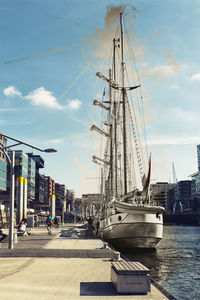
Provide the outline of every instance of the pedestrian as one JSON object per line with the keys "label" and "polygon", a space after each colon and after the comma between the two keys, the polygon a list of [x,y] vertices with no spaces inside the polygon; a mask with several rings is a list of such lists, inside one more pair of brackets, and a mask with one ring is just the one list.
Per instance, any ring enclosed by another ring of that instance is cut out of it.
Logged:
{"label": "pedestrian", "polygon": [[4,242],[3,241],[7,236],[7,235],[3,233],[2,228],[2,224],[0,221],[0,242]]}
{"label": "pedestrian", "polygon": [[19,232],[22,232],[24,236],[28,236],[28,231],[27,230],[26,223],[23,221],[22,221],[19,227]]}
{"label": "pedestrian", "polygon": [[54,219],[49,215],[46,220],[48,234],[49,235],[53,234],[51,232],[51,230],[52,226],[54,222]]}
{"label": "pedestrian", "polygon": [[59,221],[57,217],[55,216],[54,221],[54,225],[57,229],[59,226]]}
{"label": "pedestrian", "polygon": [[92,227],[92,220],[91,215],[88,219],[88,228],[91,229]]}
{"label": "pedestrian", "polygon": [[38,225],[38,219],[37,215],[34,215],[34,227],[37,227]]}

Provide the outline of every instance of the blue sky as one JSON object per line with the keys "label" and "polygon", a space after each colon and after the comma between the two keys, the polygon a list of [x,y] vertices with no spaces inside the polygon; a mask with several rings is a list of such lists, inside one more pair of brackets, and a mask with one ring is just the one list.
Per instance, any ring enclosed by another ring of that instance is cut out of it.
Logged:
{"label": "blue sky", "polygon": [[[200,65],[199,60],[200,38],[200,1],[196,0],[114,1],[100,0],[58,0],[1,0],[0,11],[0,35],[1,39],[0,56],[0,130],[6,134],[42,148],[55,148],[59,151],[55,154],[41,154],[45,161],[44,173],[54,178],[56,182],[63,183],[70,189],[74,189],[77,194],[97,191],[98,179],[98,169],[91,161],[91,156],[98,153],[98,142],[89,131],[91,124],[100,117],[91,106],[93,98],[102,93],[103,85],[98,83],[95,73],[102,70],[102,63],[107,45],[104,40],[106,27],[105,18],[109,7],[125,6],[125,18],[131,20],[133,37],[139,50],[137,55],[141,81],[146,101],[145,112],[147,119],[147,138],[149,149],[152,153],[152,181],[172,181],[172,160],[175,165],[178,180],[189,179],[188,176],[197,170],[196,145],[200,143],[199,123],[200,109],[199,99],[200,89]],[[24,147],[25,152],[30,150]]]}

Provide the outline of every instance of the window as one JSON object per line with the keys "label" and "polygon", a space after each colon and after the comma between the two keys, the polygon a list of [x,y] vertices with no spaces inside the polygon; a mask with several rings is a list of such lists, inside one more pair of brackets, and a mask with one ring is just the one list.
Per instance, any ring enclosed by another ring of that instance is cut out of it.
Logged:
{"label": "window", "polygon": [[3,140],[4,145],[7,145],[7,138],[4,137]]}

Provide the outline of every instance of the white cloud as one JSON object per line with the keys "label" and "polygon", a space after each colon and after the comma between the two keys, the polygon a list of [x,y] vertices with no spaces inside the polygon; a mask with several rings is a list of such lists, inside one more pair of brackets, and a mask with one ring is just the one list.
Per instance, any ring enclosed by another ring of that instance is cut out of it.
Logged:
{"label": "white cloud", "polygon": [[53,93],[47,90],[43,87],[41,87],[37,89],[30,93],[26,96],[23,98],[30,100],[31,100],[31,104],[35,106],[44,106],[46,107],[58,109],[62,109],[63,107],[57,102],[56,98],[53,94]]}
{"label": "white cloud", "polygon": [[0,108],[0,112],[8,112],[17,110],[17,108]]}
{"label": "white cloud", "polygon": [[173,122],[176,122],[182,126],[185,124],[188,124],[188,126],[194,124],[198,125],[199,123],[199,113],[198,111],[194,111],[184,110],[180,107],[179,106],[171,108],[167,111],[166,112],[166,117],[170,118],[170,116],[172,121],[173,119]]}
{"label": "white cloud", "polygon": [[173,107],[166,109],[162,112],[159,112],[159,116],[156,120],[156,125],[153,131],[150,128],[150,135],[147,134],[149,143],[151,145],[185,145],[200,144],[200,135],[197,130],[195,133],[195,128],[198,128],[199,124],[199,110],[193,111],[184,109],[178,106],[177,107]]}
{"label": "white cloud", "polygon": [[200,81],[200,73],[195,73],[197,74],[192,75],[190,79],[192,81]]}
{"label": "white cloud", "polygon": [[75,110],[79,109],[81,105],[81,101],[77,99],[73,99],[75,100],[68,100],[67,108],[69,108],[71,110]]}
{"label": "white cloud", "polygon": [[28,125],[32,123],[29,121],[15,121],[17,122],[13,121],[11,122],[8,120],[2,120],[1,118],[0,122],[0,126],[5,126],[20,125]]}
{"label": "white cloud", "polygon": [[153,75],[154,77],[157,81],[161,81],[167,78],[174,77],[172,76],[176,75],[176,71],[174,70],[172,66],[166,65],[159,65],[152,68],[146,68],[140,71],[140,75],[145,78],[152,78]]}
{"label": "white cloud", "polygon": [[76,191],[79,197],[80,196],[83,194],[90,193],[95,193],[99,191],[99,169],[94,165],[93,167],[89,167],[85,161],[80,157],[82,156],[76,157],[78,156],[74,156],[73,159],[75,166],[78,171],[78,172],[82,174],[82,179],[79,183],[78,191]]}
{"label": "white cloud", "polygon": [[85,140],[85,138],[83,137],[88,136],[88,134],[84,134],[78,135],[80,134],[76,134],[71,136],[58,138],[57,139],[47,140],[43,143],[48,144],[50,143],[55,144],[62,143],[67,140],[69,141],[70,139],[70,141],[73,140],[83,140],[81,139]]}
{"label": "white cloud", "polygon": [[[19,90],[13,86],[8,86],[8,87],[4,89],[4,94],[9,97],[20,96],[21,98],[30,100],[31,105],[36,106],[41,106],[56,109],[62,109],[75,110],[79,109],[81,105],[81,101],[77,99],[71,99],[73,100],[68,99],[66,105],[60,105],[57,100],[55,96],[54,97],[53,92],[47,90],[43,87],[40,87],[31,92],[27,95],[23,97],[23,96]],[[8,111],[8,109],[3,109],[3,111]]]}
{"label": "white cloud", "polygon": [[75,117],[70,115],[69,118],[79,123],[80,123],[88,128],[91,127],[91,123],[88,123],[81,120],[77,118],[75,118]]}
{"label": "white cloud", "polygon": [[173,84],[170,86],[174,89],[180,89],[179,86]]}
{"label": "white cloud", "polygon": [[102,99],[102,93],[97,93],[96,96],[97,101],[98,99]]}
{"label": "white cloud", "polygon": [[18,89],[13,86],[7,86],[9,87],[5,88],[3,92],[5,93],[3,94],[9,97],[20,96],[21,96],[21,92],[19,91],[18,90]]}
{"label": "white cloud", "polygon": [[59,139],[55,139],[47,141],[47,143],[51,143],[56,144],[61,143],[67,139],[68,138],[61,138]]}
{"label": "white cloud", "polygon": [[200,135],[194,136],[189,135],[191,136],[186,136],[182,137],[172,136],[156,137],[152,138],[150,142],[149,141],[149,145],[186,145],[199,144],[200,139]]}
{"label": "white cloud", "polygon": [[198,127],[199,121],[199,112],[197,109],[196,111],[188,110],[182,108],[178,106],[174,107],[172,107],[162,111],[158,111],[158,116],[156,120],[157,123],[157,121],[160,123],[159,128],[160,126],[160,130],[164,130],[173,129],[174,131],[178,128],[184,130],[189,130],[193,132],[194,128]]}
{"label": "white cloud", "polygon": [[168,77],[175,75],[175,72],[171,66],[165,65],[158,65],[160,66],[156,66],[156,67],[152,69],[157,73],[160,73],[164,76],[170,76]]}

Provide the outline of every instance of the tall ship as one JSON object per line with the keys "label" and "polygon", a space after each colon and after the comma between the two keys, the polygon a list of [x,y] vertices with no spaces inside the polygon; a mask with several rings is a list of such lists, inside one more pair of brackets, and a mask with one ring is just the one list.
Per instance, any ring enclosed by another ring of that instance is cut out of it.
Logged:
{"label": "tall ship", "polygon": [[121,12],[119,20],[119,29],[111,42],[112,46],[112,56],[109,70],[107,76],[98,71],[96,75],[104,82],[106,90],[104,89],[102,101],[94,99],[93,104],[101,109],[102,121],[102,126],[92,125],[91,130],[97,132],[101,138],[101,147],[103,150],[100,157],[93,155],[93,161],[100,165],[100,173],[101,181],[100,186],[101,198],[101,202],[94,221],[99,236],[117,249],[148,248],[154,249],[158,243],[162,239],[163,229],[163,218],[164,208],[151,201],[149,188],[151,172],[151,157],[148,153],[145,136],[145,120],[143,110],[143,106],[142,89],[139,78],[139,73],[134,71],[135,67],[135,61],[132,47],[129,43],[130,39],[125,40],[128,36],[128,32],[124,32],[124,26],[123,15]]}

